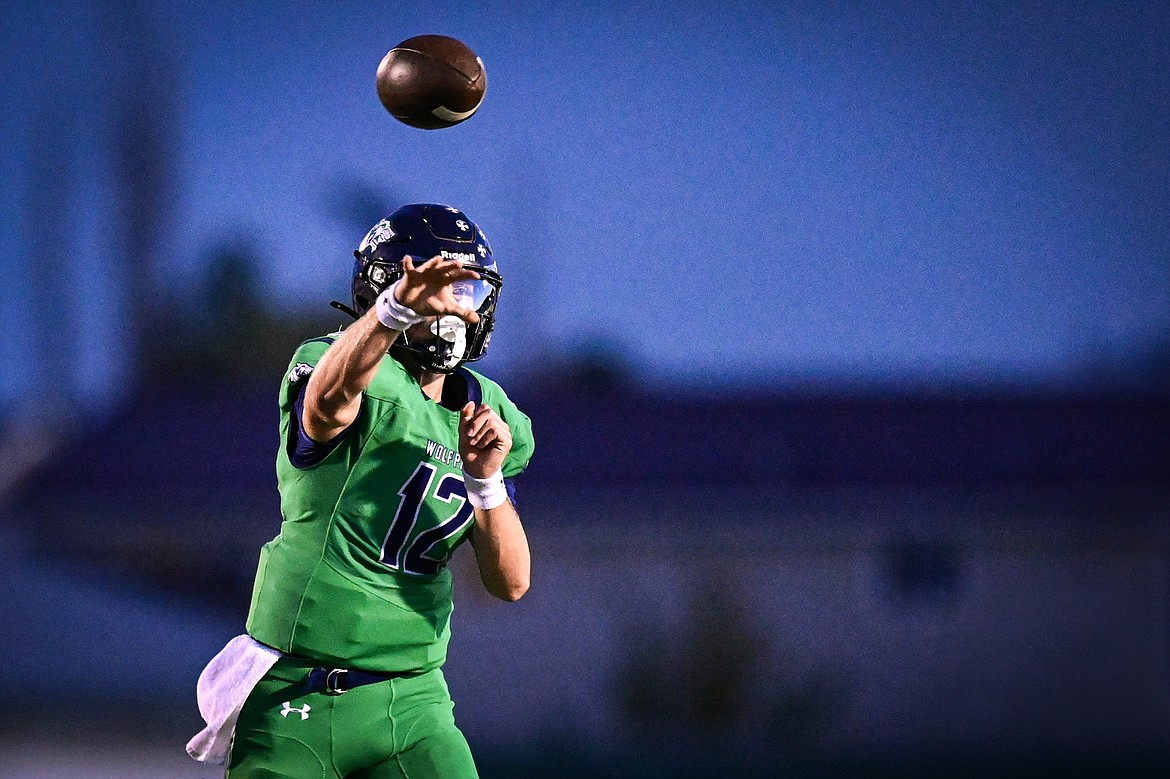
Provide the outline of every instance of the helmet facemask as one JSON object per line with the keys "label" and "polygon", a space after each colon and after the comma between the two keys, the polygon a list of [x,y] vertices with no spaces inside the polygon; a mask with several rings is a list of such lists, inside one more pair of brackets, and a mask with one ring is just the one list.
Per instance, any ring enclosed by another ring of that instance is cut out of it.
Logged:
{"label": "helmet facemask", "polygon": [[460,364],[480,359],[486,350],[494,324],[494,314],[502,279],[493,260],[490,245],[480,229],[458,209],[437,204],[415,204],[402,207],[372,228],[356,251],[352,288],[353,310],[338,303],[334,306],[357,317],[373,306],[381,293],[403,276],[403,257],[410,256],[417,265],[435,256],[458,260],[464,268],[476,272],[481,278],[456,282],[452,289],[460,304],[479,313],[480,321],[472,326],[453,316],[432,317],[404,333],[391,349],[407,352],[426,370],[446,373],[455,370]]}
{"label": "helmet facemask", "polygon": [[466,265],[463,267],[479,272],[481,279],[455,282],[455,296],[460,305],[477,312],[480,318],[479,322],[470,325],[455,315],[434,316],[404,332],[394,346],[410,352],[423,368],[431,372],[449,373],[465,362],[480,360],[486,351],[494,324],[494,313],[500,287],[502,283],[497,272],[480,266]]}

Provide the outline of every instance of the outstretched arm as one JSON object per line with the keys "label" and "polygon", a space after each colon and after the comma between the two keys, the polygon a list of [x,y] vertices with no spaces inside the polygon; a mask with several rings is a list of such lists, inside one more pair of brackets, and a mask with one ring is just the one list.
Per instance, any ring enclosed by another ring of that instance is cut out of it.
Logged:
{"label": "outstretched arm", "polygon": [[403,260],[404,276],[384,292],[376,304],[342,333],[323,355],[313,372],[306,388],[301,422],[305,433],[315,441],[324,442],[332,439],[348,427],[356,418],[361,406],[361,396],[372,380],[384,355],[402,331],[387,326],[378,315],[379,308],[385,305],[384,297],[391,295],[396,302],[422,316],[454,315],[469,323],[478,322],[478,314],[456,303],[451,285],[459,281],[478,278],[478,273],[463,268],[458,261],[433,258],[416,267],[409,256]]}
{"label": "outstretched arm", "polygon": [[460,435],[460,453],[464,463],[464,477],[469,497],[474,507],[475,517],[471,537],[482,581],[488,592],[501,600],[516,601],[528,590],[530,582],[530,551],[524,530],[514,506],[507,498],[500,469],[512,443],[511,431],[508,426],[490,406],[468,403],[461,412]]}

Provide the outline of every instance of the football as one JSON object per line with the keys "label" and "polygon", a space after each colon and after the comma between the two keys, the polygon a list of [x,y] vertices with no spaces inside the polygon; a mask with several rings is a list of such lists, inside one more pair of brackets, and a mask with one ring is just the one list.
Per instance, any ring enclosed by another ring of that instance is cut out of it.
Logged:
{"label": "football", "polygon": [[425,129],[440,129],[459,124],[473,115],[482,102],[486,88],[486,73],[481,59],[465,43],[450,37],[432,34],[413,37],[399,43],[384,56],[377,70],[376,81],[378,95],[384,107],[396,119],[410,126]]}

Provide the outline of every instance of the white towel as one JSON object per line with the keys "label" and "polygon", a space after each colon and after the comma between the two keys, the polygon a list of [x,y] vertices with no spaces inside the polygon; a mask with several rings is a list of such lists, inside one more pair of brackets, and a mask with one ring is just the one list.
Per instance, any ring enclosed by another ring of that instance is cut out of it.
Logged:
{"label": "white towel", "polygon": [[208,664],[200,675],[197,686],[198,706],[207,726],[190,740],[186,747],[187,753],[197,761],[220,764],[224,762],[239,713],[252,690],[281,655],[278,651],[258,643],[248,635],[241,635],[232,639]]}

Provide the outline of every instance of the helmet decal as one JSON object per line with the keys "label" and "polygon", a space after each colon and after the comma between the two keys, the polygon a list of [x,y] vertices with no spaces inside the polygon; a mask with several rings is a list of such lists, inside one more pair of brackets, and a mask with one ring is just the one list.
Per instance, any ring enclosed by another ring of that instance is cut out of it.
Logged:
{"label": "helmet decal", "polygon": [[383,219],[370,230],[359,246],[358,252],[365,252],[375,249],[377,245],[391,238],[395,237],[395,232],[389,220]]}

